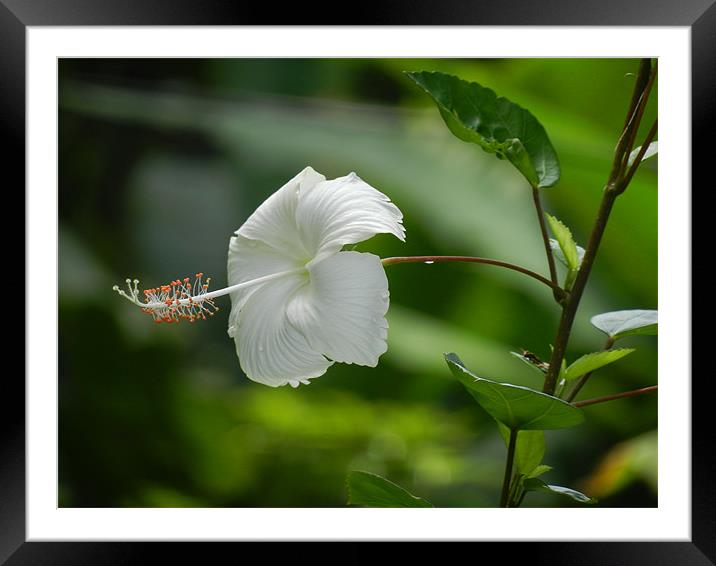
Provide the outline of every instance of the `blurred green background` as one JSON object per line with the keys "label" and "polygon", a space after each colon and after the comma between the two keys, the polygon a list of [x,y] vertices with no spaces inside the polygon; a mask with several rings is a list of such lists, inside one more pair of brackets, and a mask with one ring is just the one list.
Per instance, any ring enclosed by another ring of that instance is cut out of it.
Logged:
{"label": "blurred green background", "polygon": [[[578,242],[585,245],[631,94],[637,61],[625,59],[420,59],[60,59],[59,186],[60,506],[129,507],[332,507],[345,505],[345,472],[360,469],[382,474],[438,506],[475,507],[497,505],[506,451],[493,423],[448,372],[441,354],[454,350],[474,372],[486,377],[541,388],[539,377],[508,352],[522,347],[547,358],[559,315],[548,288],[522,275],[489,266],[452,264],[390,266],[389,348],[376,369],[338,364],[308,386],[274,389],[249,381],[241,372],[233,341],[226,336],[228,300],[215,318],[199,324],[157,325],[112,292],[112,285],[137,276],[146,288],[201,271],[213,277],[212,289],[225,286],[228,238],[266,197],[308,164],[331,179],[353,171],[387,195],[404,211],[407,243],[381,235],[357,248],[381,255],[465,254],[500,258],[546,274],[547,268],[529,188],[512,166],[452,137],[431,101],[401,73],[405,70],[440,70],[477,81],[531,110],[545,127],[561,159],[562,181],[543,193],[545,207],[571,227]],[[586,407],[587,423],[571,430],[547,432],[546,481],[581,489],[601,499],[600,506],[656,506],[656,395]],[[657,159],[644,164],[626,194],[619,199],[576,322],[569,359],[600,348],[604,337],[587,323],[591,315],[610,310],[657,307]],[[634,337],[622,341],[637,352],[595,375],[579,397],[587,398],[657,383],[656,338]],[[565,501],[546,494],[530,494],[524,506],[564,506]],[[644,123],[650,126],[656,106],[654,99]]]}

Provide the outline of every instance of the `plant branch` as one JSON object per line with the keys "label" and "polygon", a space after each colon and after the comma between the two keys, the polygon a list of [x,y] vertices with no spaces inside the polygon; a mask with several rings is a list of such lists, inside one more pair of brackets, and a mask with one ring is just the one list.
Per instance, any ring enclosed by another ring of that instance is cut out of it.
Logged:
{"label": "plant branch", "polygon": [[387,266],[402,263],[425,263],[429,264],[443,262],[459,262],[478,263],[502,267],[525,274],[550,287],[556,292],[560,293],[564,292],[558,285],[541,275],[523,267],[503,261],[487,258],[467,256],[403,256],[401,257],[393,257],[382,259],[382,265]]}
{"label": "plant branch", "polygon": [[635,390],[620,393],[601,397],[595,398],[573,403],[574,406],[578,407],[582,407],[619,399],[631,397],[657,391],[658,387],[659,386],[655,385]]}
{"label": "plant branch", "polygon": [[533,200],[538,218],[541,233],[549,266],[550,278],[553,284],[554,293],[554,297],[556,301],[561,303],[565,295],[558,292],[559,286],[553,252],[550,245],[549,238],[539,192],[539,189],[532,187]]}
{"label": "plant branch", "polygon": [[553,348],[549,369],[546,375],[543,391],[551,395],[554,395],[559,370],[565,355],[567,346],[575,316],[601,241],[611,211],[618,195],[610,191],[605,191],[601,202],[596,221],[590,236],[581,265],[567,300],[563,308]]}
{"label": "plant branch", "polygon": [[656,78],[657,69],[655,66],[649,73],[644,89],[639,98],[635,107],[633,119],[635,126],[629,130],[627,141],[624,151],[623,157],[618,176],[622,177],[626,168],[628,167],[628,158],[634,146],[634,142],[636,138],[647,104],[648,98]]}
{"label": "plant branch", "polygon": [[653,82],[655,74],[651,72],[651,64],[649,59],[644,59],[641,63],[632,99],[632,106],[637,101],[635,107],[630,109],[624,130],[621,135],[615,153],[612,168],[602,198],[595,222],[591,232],[582,262],[572,287],[563,306],[562,313],[554,342],[549,368],[544,381],[543,392],[553,395],[555,390],[560,368],[565,355],[575,316],[590,274],[612,209],[616,199],[625,189],[626,185],[621,180],[621,166],[625,157],[633,131],[638,130],[643,112],[647,102],[650,86]]}
{"label": "plant branch", "polygon": [[651,59],[642,59],[640,65],[629,108],[622,131],[615,150],[615,156],[609,178],[613,181],[620,177],[629,154],[646,104],[655,75],[656,71],[651,69]]}
{"label": "plant branch", "polygon": [[634,161],[617,188],[618,194],[621,194],[627,187],[639,166],[649,146],[656,135],[658,126],[658,120],[655,120]]}
{"label": "plant branch", "polygon": [[512,481],[512,472],[516,447],[517,437],[519,430],[514,429],[510,429],[510,433],[505,471],[503,482],[501,497],[500,507],[509,507],[509,494]]}

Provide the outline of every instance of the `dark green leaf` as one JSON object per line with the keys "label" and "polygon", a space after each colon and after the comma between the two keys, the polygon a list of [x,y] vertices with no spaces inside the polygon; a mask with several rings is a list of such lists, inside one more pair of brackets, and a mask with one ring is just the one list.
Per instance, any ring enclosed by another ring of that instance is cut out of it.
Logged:
{"label": "dark green leaf", "polygon": [[554,485],[549,485],[537,478],[529,478],[524,480],[523,485],[525,491],[540,491],[550,493],[554,493],[571,498],[575,501],[582,503],[596,503],[597,500],[573,489]]}
{"label": "dark green leaf", "polygon": [[[518,433],[515,450],[514,465],[517,472],[522,475],[529,476],[539,467],[545,452],[545,438],[543,430],[523,430]],[[498,428],[506,446],[509,444],[510,429],[498,421]]]}
{"label": "dark green leaf", "polygon": [[478,377],[468,371],[455,353],[449,353],[444,356],[451,371],[488,414],[509,428],[517,430],[540,430],[566,428],[580,424],[584,419],[582,411],[561,399],[521,386],[497,382]]}
{"label": "dark green leaf", "polygon": [[658,310],[640,310],[627,310],[610,312],[597,315],[591,318],[591,324],[615,340],[626,336],[635,335],[656,335],[658,332]]}
{"label": "dark green leaf", "polygon": [[618,360],[633,352],[635,350],[627,348],[625,349],[619,349],[607,350],[584,355],[571,364],[566,370],[565,379],[572,380],[585,374],[593,371]]}
{"label": "dark green leaf", "polygon": [[464,141],[477,144],[486,151],[508,160],[522,173],[532,186],[541,188],[553,186],[560,178],[560,167],[556,153],[542,125],[529,111],[503,97],[498,97],[492,90],[474,82],[468,82],[454,76],[438,72],[407,72],[408,74],[436,103],[447,126],[455,136]]}
{"label": "dark green leaf", "polygon": [[378,475],[362,471],[350,471],[347,476],[348,498],[348,505],[379,508],[412,507],[418,507],[422,508],[433,507],[429,502],[421,498],[414,496],[398,485]]}

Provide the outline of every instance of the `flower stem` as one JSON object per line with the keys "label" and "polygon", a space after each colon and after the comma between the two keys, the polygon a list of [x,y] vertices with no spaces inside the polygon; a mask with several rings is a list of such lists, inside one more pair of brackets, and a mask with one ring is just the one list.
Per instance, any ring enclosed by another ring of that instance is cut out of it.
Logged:
{"label": "flower stem", "polygon": [[382,259],[383,266],[388,266],[401,263],[425,263],[429,264],[443,262],[463,262],[478,263],[502,267],[522,273],[531,277],[550,287],[556,292],[563,293],[563,290],[554,282],[530,270],[520,266],[499,260],[479,257],[465,256],[404,256],[400,257],[393,257]]}
{"label": "flower stem", "polygon": [[558,292],[559,287],[556,268],[554,259],[554,255],[551,248],[543,210],[540,198],[539,189],[533,186],[532,190],[533,200],[537,214],[541,233],[546,252],[551,280],[553,284],[554,293],[554,297],[557,302],[561,302],[564,298],[564,294]]}
{"label": "flower stem", "polygon": [[507,457],[501,495],[500,507],[509,507],[509,496],[512,477],[512,472],[516,447],[517,437],[519,430],[515,429],[510,429],[510,433],[508,445]]}
{"label": "flower stem", "polygon": [[657,391],[658,387],[659,386],[655,385],[635,390],[620,393],[601,397],[595,398],[573,403],[574,406],[578,407],[582,407],[614,400],[631,397],[652,392]]}

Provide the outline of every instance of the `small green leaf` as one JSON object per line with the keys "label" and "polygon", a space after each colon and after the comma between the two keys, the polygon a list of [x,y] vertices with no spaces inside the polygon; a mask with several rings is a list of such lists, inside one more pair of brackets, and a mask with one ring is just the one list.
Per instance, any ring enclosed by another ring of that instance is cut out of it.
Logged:
{"label": "small green leaf", "polygon": [[[518,473],[525,476],[531,476],[532,472],[540,465],[545,452],[545,438],[543,430],[523,430],[518,433],[515,450],[514,463],[515,468]],[[507,447],[509,441],[510,429],[498,421],[498,425],[499,431]]]}
{"label": "small green leaf", "polygon": [[578,253],[576,244],[569,229],[560,221],[552,215],[546,214],[547,219],[551,230],[557,241],[564,257],[567,266],[570,271],[577,271],[579,267],[581,260]]}
{"label": "small green leaf", "polygon": [[507,159],[522,173],[532,186],[542,188],[553,186],[560,178],[560,168],[557,156],[544,128],[530,112],[505,98],[497,96],[492,90],[474,82],[469,82],[448,74],[424,71],[405,73],[435,101],[446,124],[452,133],[461,140],[479,145],[485,151],[496,154],[498,158]]}
{"label": "small green leaf", "polygon": [[575,501],[582,503],[587,503],[592,504],[598,501],[578,491],[565,487],[547,484],[543,481],[537,478],[529,478],[524,480],[523,485],[525,491],[540,491],[550,493],[554,493],[571,498]]}
{"label": "small green leaf", "polygon": [[478,377],[467,370],[457,355],[449,352],[445,357],[447,363],[454,376],[463,384],[484,410],[494,418],[509,428],[515,430],[540,430],[566,428],[580,424],[584,419],[582,411],[563,400],[526,387],[497,382]]}
{"label": "small green leaf", "polygon": [[[653,141],[648,147],[641,161],[644,161],[658,153],[658,141]],[[631,152],[629,156],[628,161],[627,167],[631,167],[636,159],[640,151],[642,146],[639,146]]]}
{"label": "small green leaf", "polygon": [[619,349],[607,350],[584,355],[571,364],[566,370],[565,379],[569,381],[607,365],[616,361],[635,351],[634,349],[627,348]]}
{"label": "small green leaf", "polygon": [[528,478],[536,478],[553,469],[552,467],[548,465],[540,464],[532,470],[532,472],[528,474]]}
{"label": "small green leaf", "polygon": [[[568,267],[567,261],[561,249],[558,241],[554,238],[550,238],[549,241],[551,249],[555,258],[561,263],[565,266]],[[585,249],[578,245],[576,245],[578,264],[580,267],[585,253]]]}
{"label": "small green leaf", "polygon": [[538,372],[543,375],[548,371],[548,363],[539,360],[535,357],[530,356],[513,351],[509,353],[519,359],[530,367]]}
{"label": "small green leaf", "polygon": [[591,324],[615,340],[626,336],[635,335],[656,335],[658,332],[658,310],[640,310],[627,310],[610,312],[597,315],[591,318]]}
{"label": "small green leaf", "polygon": [[433,507],[429,502],[421,498],[414,496],[400,486],[378,475],[362,471],[350,471],[347,476],[348,498],[348,505],[379,508],[412,507],[418,507],[422,508]]}

